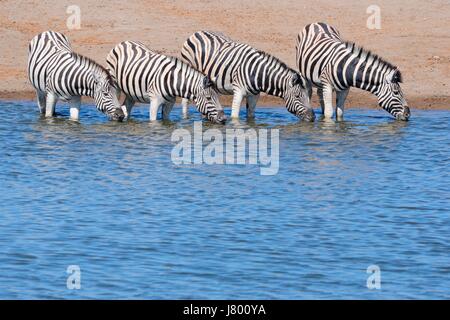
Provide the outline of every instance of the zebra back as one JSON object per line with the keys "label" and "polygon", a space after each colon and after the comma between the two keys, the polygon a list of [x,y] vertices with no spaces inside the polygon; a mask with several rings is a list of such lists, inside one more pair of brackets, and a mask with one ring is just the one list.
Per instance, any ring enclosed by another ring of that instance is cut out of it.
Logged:
{"label": "zebra back", "polygon": [[262,91],[272,95],[283,96],[285,90],[287,85],[287,81],[296,76],[297,72],[290,68],[279,59],[265,52],[254,48],[247,44],[234,41],[230,38],[218,32],[204,31],[199,31],[190,36],[182,46],[181,53],[183,59],[198,70],[216,80],[217,89],[222,94],[233,94],[233,88],[237,83],[246,89],[249,93],[256,94]]}

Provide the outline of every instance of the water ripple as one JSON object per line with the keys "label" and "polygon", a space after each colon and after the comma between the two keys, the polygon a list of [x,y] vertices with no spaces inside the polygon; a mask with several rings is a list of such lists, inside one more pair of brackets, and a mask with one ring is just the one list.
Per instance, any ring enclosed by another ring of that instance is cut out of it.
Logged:
{"label": "water ripple", "polygon": [[[0,177],[1,220],[0,225],[0,298],[69,299],[87,298],[228,299],[364,298],[369,299],[414,298],[449,298],[450,204],[449,184],[450,144],[448,111],[414,111],[410,122],[396,122],[381,110],[349,110],[343,123],[328,122],[302,123],[282,108],[259,108],[254,122],[229,123],[226,128],[279,128],[280,132],[280,170],[276,176],[261,176],[256,165],[174,165],[169,158],[173,145],[170,141],[172,130],[182,127],[192,132],[193,121],[202,119],[196,112],[190,119],[182,119],[179,107],[174,110],[171,121],[148,123],[148,107],[135,108],[133,118],[125,123],[109,122],[91,106],[83,106],[80,122],[69,121],[67,108],[62,107],[56,119],[46,119],[39,116],[35,104],[27,102],[0,102]],[[382,291],[373,291],[366,289],[367,267],[376,264],[382,270]],[[66,289],[68,265],[79,265],[82,272],[82,290]],[[203,128],[225,128],[204,122]]]}

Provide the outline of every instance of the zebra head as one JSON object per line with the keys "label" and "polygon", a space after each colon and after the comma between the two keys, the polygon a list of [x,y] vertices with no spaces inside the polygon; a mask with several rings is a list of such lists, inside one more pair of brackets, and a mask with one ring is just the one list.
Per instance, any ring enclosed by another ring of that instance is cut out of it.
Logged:
{"label": "zebra head", "polygon": [[104,113],[112,120],[118,121],[122,121],[126,116],[126,106],[120,106],[116,93],[116,89],[110,76],[106,74],[100,73],[93,73],[94,83],[94,99],[98,110]]}
{"label": "zebra head", "polygon": [[215,84],[208,76],[204,76],[200,83],[196,88],[194,94],[195,95],[194,100],[196,103],[198,111],[207,117],[211,122],[223,124],[225,123],[227,118],[224,113],[222,105],[220,103],[218,95],[215,89]]}
{"label": "zebra head", "polygon": [[405,99],[401,89],[400,84],[402,80],[401,72],[396,68],[390,71],[383,81],[377,93],[378,99],[380,106],[394,116],[398,120],[408,121],[410,115],[410,110]]}
{"label": "zebra head", "polygon": [[311,122],[315,120],[315,115],[313,110],[310,105],[309,96],[306,87],[306,82],[300,74],[295,73],[289,81],[283,97],[286,103],[287,110],[294,114],[298,117],[306,121]]}

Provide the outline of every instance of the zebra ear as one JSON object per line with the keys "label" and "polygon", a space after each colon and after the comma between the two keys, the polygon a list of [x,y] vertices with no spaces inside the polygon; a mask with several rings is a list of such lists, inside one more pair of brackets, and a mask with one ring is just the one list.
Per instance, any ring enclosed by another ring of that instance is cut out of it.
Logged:
{"label": "zebra ear", "polygon": [[100,82],[101,82],[101,76],[98,74],[94,72],[91,72],[92,75],[94,80],[94,83],[97,84]]}
{"label": "zebra ear", "polygon": [[399,70],[396,68],[389,73],[387,77],[388,82],[397,83],[401,83],[402,81],[402,76],[400,70]]}
{"label": "zebra ear", "polygon": [[291,80],[291,84],[292,86],[299,85],[303,86],[304,88],[304,84],[301,77],[298,73],[295,73]]}
{"label": "zebra ear", "polygon": [[395,69],[392,81],[395,83],[401,83],[402,81],[402,76],[400,70],[396,69]]}
{"label": "zebra ear", "polygon": [[214,84],[212,80],[207,76],[206,75],[203,79],[203,85],[204,89],[206,89],[213,86]]}

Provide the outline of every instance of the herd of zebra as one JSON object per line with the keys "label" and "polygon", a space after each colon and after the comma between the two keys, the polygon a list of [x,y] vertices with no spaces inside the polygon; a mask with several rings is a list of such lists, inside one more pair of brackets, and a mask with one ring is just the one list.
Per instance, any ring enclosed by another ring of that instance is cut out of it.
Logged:
{"label": "herd of zebra", "polygon": [[[351,42],[343,41],[335,28],[325,23],[308,24],[299,34],[296,43],[296,53],[297,71],[291,68],[274,56],[243,43],[237,42],[220,33],[203,31],[197,32],[190,36],[182,46],[180,59],[155,52],[139,42],[123,41],[111,50],[106,59],[107,68],[84,56],[74,52],[67,37],[60,33],[51,31],[44,32],[34,37],[29,46],[28,71],[29,79],[36,90],[39,109],[47,117],[54,117],[56,101],[60,100],[69,102],[71,119],[78,120],[82,95],[93,98],[98,109],[111,119],[121,121],[130,115],[135,102],[150,103],[150,120],[156,120],[161,108],[163,120],[168,118],[177,97],[182,98],[183,115],[187,117],[189,101],[194,101],[199,112],[211,122],[225,124],[226,118],[218,95],[233,95],[231,117],[238,118],[242,100],[246,98],[247,118],[253,118],[257,102],[261,92],[284,99],[288,111],[305,121],[314,121],[315,114],[310,104],[313,86],[317,88],[323,116],[331,119],[334,113],[338,120],[343,118],[345,101],[350,87],[356,87],[376,94],[380,106],[399,120],[408,120],[410,112],[400,87],[402,79],[399,69],[378,56]],[[332,98],[334,90],[336,94],[336,112],[334,112]],[[118,103],[121,92],[125,95],[124,105]]]}

